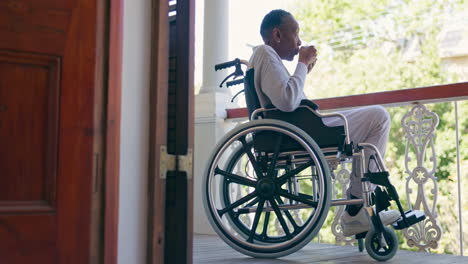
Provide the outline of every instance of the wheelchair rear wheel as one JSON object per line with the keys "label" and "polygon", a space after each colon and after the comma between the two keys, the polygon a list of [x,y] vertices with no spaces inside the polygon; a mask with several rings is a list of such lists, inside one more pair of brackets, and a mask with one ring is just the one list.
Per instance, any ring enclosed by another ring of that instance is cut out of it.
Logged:
{"label": "wheelchair rear wheel", "polygon": [[[252,121],[236,128],[225,136],[216,147],[210,159],[205,174],[203,190],[205,210],[214,229],[221,238],[232,247],[242,253],[255,257],[273,258],[291,254],[306,245],[319,231],[328,213],[331,199],[330,178],[328,165],[319,147],[305,132],[290,124],[277,120],[266,119]],[[258,152],[253,143],[255,136],[267,131],[271,142],[271,152]],[[283,141],[296,142],[300,149],[283,151],[281,147]]]}

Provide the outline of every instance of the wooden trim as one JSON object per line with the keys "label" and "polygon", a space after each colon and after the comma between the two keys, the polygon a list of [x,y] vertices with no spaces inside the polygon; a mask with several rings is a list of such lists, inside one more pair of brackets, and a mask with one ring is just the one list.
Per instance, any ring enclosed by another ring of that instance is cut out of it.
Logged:
{"label": "wooden trim", "polygon": [[119,189],[120,143],[121,100],[122,59],[123,41],[123,0],[114,0],[109,1],[110,7],[110,17],[109,48],[108,67],[109,71],[108,76],[107,105],[106,130],[105,169],[105,189],[104,230],[104,264],[117,264],[118,236]]}
{"label": "wooden trim", "polygon": [[104,175],[105,145],[106,141],[105,128],[106,99],[107,83],[108,51],[109,51],[108,40],[108,32],[110,24],[108,15],[109,5],[109,1],[96,1],[97,12],[96,23],[95,22],[96,32],[96,41],[95,56],[96,64],[94,77],[95,75],[94,112],[94,127],[96,131],[100,131],[99,136],[94,137],[93,151],[92,154],[93,166],[92,170],[93,174],[92,181],[92,198],[91,213],[90,241],[89,245],[90,251],[90,264],[102,263],[104,255],[104,235],[101,231],[104,227],[104,196],[103,179]]}
{"label": "wooden trim", "polygon": [[232,109],[226,109],[227,113],[227,115],[226,119],[244,118],[248,117],[248,112],[247,108],[234,108]]}
{"label": "wooden trim", "polygon": [[[188,55],[189,75],[187,84],[188,90],[188,130],[188,137],[187,141],[189,149],[194,150],[194,128],[195,130],[194,121],[195,112],[194,95],[194,86],[195,64],[195,20],[196,0],[190,0],[189,3],[188,17],[189,27]],[[187,263],[189,264],[193,263],[193,217],[194,201],[193,197],[194,193],[193,189],[194,187],[194,177],[192,177],[186,181],[188,181],[187,200],[188,205],[187,218]],[[193,165],[190,173],[194,175]]]}
{"label": "wooden trim", "polygon": [[165,195],[166,181],[160,177],[160,169],[159,164],[161,147],[166,144],[167,136],[168,79],[169,49],[169,23],[168,19],[169,1],[165,0],[152,0],[152,25],[151,48],[150,85],[150,117],[149,150],[148,197],[148,217],[147,222],[148,226],[147,235],[147,263],[164,263],[164,250],[165,240],[164,233],[165,225],[164,221],[165,217]]}
{"label": "wooden trim", "polygon": [[[448,100],[453,100],[468,96],[468,82],[457,83],[408,89],[399,90],[357,95],[320,99],[314,100],[319,106],[321,110],[339,109],[363,106],[376,105],[394,105],[417,102],[426,102]],[[227,109],[227,119],[240,118],[244,118],[248,116],[248,112],[246,108],[238,108],[234,109]]]}
{"label": "wooden trim", "polygon": [[418,102],[425,102],[435,100],[441,100],[454,98],[468,96],[468,82],[463,83],[458,83],[425,87],[399,90],[366,94],[322,99],[316,100],[320,107],[320,109],[335,109],[373,105],[385,105],[400,104]]}

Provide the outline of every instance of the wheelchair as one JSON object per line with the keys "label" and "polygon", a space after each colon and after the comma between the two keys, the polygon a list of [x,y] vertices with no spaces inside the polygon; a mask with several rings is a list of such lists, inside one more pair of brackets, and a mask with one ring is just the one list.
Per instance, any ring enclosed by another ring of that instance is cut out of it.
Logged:
{"label": "wheelchair", "polygon": [[[215,66],[215,70],[235,67],[234,71],[221,82],[220,87],[226,82],[227,87],[240,84],[244,84],[244,89],[233,97],[244,91],[250,121],[239,125],[227,133],[216,145],[209,159],[203,176],[202,191],[204,207],[210,223],[221,239],[233,248],[246,255],[258,258],[278,258],[295,252],[303,247],[317,235],[325,220],[331,206],[354,205],[362,205],[371,218],[372,228],[367,232],[356,235],[359,251],[363,251],[364,247],[371,257],[379,261],[386,261],[394,256],[398,248],[398,239],[393,229],[383,225],[378,213],[390,207],[390,201],[395,201],[401,216],[391,227],[398,230],[406,228],[425,219],[424,212],[408,210],[404,212],[395,187],[390,183],[389,174],[378,150],[374,145],[366,143],[354,143],[350,141],[347,121],[344,115],[337,113],[319,113],[317,104],[305,99],[294,112],[283,112],[271,106],[261,108],[254,85],[254,70],[247,61],[236,59]],[[359,159],[363,194],[362,199],[331,199],[332,189],[331,183],[332,171],[340,162],[348,162],[355,158]],[[364,159],[364,151],[374,151],[373,159],[381,170],[375,172],[370,172]],[[344,126],[328,127],[322,122],[325,117],[342,118]],[[370,191],[370,183],[377,185],[375,191]],[[245,75],[243,68],[247,68]]]}

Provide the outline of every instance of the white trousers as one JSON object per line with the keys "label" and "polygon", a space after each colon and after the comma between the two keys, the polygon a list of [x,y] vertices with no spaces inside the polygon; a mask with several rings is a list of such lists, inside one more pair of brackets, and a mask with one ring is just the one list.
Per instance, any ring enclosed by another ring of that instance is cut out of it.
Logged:
{"label": "white trousers", "polygon": [[[376,146],[383,158],[386,148],[391,123],[390,121],[390,117],[386,109],[380,106],[371,106],[348,110],[339,112],[344,114],[347,119],[350,139],[355,145],[358,143],[370,143]],[[362,185],[360,180],[361,172],[360,159],[354,157],[353,162],[352,171],[350,181],[350,185],[347,191],[348,198],[350,194],[358,198],[362,198]],[[342,119],[336,118],[324,118],[324,123],[328,126],[336,126],[343,125]],[[369,164],[369,157],[375,152],[369,149],[365,149],[365,158],[366,164]],[[371,162],[369,168],[372,172],[376,171],[375,162]],[[371,190],[375,189],[375,186],[371,186]]]}

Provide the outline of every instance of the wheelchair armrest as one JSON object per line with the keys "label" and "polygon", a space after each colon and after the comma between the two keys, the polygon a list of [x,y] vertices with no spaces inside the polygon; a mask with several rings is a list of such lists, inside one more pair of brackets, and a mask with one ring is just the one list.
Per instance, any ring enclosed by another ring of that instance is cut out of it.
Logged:
{"label": "wheelchair armrest", "polygon": [[[313,110],[317,110],[319,109],[319,105],[310,100],[306,99],[304,99],[300,101],[300,106],[306,106],[312,108]],[[277,109],[274,105],[270,104],[269,104],[265,106],[265,109]]]}
{"label": "wheelchair armrest", "polygon": [[301,101],[300,105],[303,106],[307,106],[313,109],[313,110],[317,110],[319,109],[319,105],[310,100],[305,99]]}
{"label": "wheelchair armrest", "polygon": [[[263,108],[259,108],[257,109],[252,113],[250,118],[252,119],[260,113],[262,112],[277,111],[281,111],[272,104],[270,103]],[[319,106],[311,100],[303,99],[300,104],[298,108],[305,107],[305,108],[309,108],[309,110],[317,111],[319,108]],[[317,112],[314,113],[319,115],[321,115]]]}

